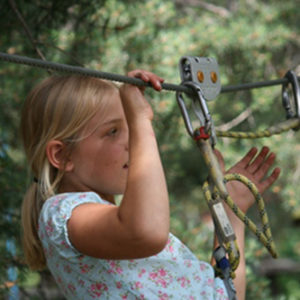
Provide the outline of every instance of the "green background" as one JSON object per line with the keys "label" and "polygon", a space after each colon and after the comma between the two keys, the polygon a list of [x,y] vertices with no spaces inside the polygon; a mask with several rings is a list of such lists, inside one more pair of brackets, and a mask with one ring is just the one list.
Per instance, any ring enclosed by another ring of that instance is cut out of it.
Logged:
{"label": "green background", "polygon": [[[299,27],[300,11],[296,1],[226,0],[216,0],[208,2],[194,0],[104,1],[49,1],[41,0],[25,1],[11,0],[0,2],[0,51],[37,58],[43,56],[50,61],[82,66],[93,69],[121,74],[136,68],[142,68],[156,73],[170,83],[180,83],[178,64],[181,57],[186,55],[216,58],[219,64],[222,85],[235,84],[281,78],[289,70],[300,71],[300,36]],[[277,153],[277,164],[283,169],[280,178],[264,196],[267,206],[274,238],[280,255],[279,260],[271,260],[267,252],[256,240],[253,234],[247,232],[246,252],[247,264],[247,299],[300,299],[299,290],[300,239],[299,234],[300,212],[300,185],[299,132],[292,130],[284,134],[258,140],[244,140],[218,139],[217,147],[223,154],[228,167],[242,157],[250,147],[266,145]],[[45,70],[0,61],[0,298],[9,292],[3,286],[7,279],[6,269],[14,265],[18,271],[18,283],[22,299],[59,299],[59,293],[48,272],[31,272],[24,266],[21,246],[20,208],[25,189],[33,178],[28,173],[19,135],[20,112],[25,96],[37,82],[49,75]],[[199,152],[187,134],[173,92],[156,93],[147,89],[147,94],[155,112],[154,124],[168,183],[171,203],[171,229],[201,260],[209,260],[211,255],[213,232],[206,204],[201,191],[201,183],[208,176]],[[231,129],[251,131],[264,129],[285,119],[285,113],[281,103],[281,86],[277,86],[233,93],[223,94],[207,104],[216,126],[222,128],[238,116],[245,116]],[[17,244],[17,254],[13,256],[7,252],[5,242],[10,238]],[[255,218],[256,212],[254,208],[249,214]],[[5,216],[10,213],[11,223]]]}

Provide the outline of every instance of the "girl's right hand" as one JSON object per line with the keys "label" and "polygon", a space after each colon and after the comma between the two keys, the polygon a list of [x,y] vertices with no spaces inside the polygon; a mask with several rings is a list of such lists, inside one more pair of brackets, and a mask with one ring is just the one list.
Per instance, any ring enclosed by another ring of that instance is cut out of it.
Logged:
{"label": "girl's right hand", "polygon": [[[280,168],[275,168],[268,176],[268,172],[274,164],[276,156],[268,147],[263,147],[260,152],[255,148],[251,148],[248,152],[242,159],[229,169],[226,173],[237,173],[245,176],[254,183],[258,190],[261,195],[266,190],[278,179],[280,172]],[[247,186],[238,181],[230,181],[227,185],[228,192],[235,202],[244,213],[255,203],[254,197],[250,191]],[[225,174],[225,167],[223,158],[221,154],[218,150],[214,150],[219,162],[222,170]]]}
{"label": "girl's right hand", "polygon": [[[120,94],[123,106],[127,120],[128,124],[130,124],[135,121],[145,119],[152,120],[153,116],[153,112],[151,107],[147,101],[144,97],[143,92],[144,94],[145,87],[139,87],[128,84],[124,84],[120,89]],[[128,73],[128,76],[142,79],[143,81],[151,83],[151,84],[155,90],[160,91],[161,89],[161,84],[164,80],[158,76],[150,72],[142,70],[135,70]]]}

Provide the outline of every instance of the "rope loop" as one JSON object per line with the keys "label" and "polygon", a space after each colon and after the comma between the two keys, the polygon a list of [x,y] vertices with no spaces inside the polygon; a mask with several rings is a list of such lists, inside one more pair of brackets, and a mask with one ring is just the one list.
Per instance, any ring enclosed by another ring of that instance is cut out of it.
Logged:
{"label": "rope loop", "polygon": [[[230,196],[228,195],[223,199],[225,202],[241,221],[255,234],[257,238],[265,247],[274,258],[278,257],[275,245],[273,240],[268,218],[263,199],[256,187],[254,183],[246,177],[240,174],[233,173],[231,174],[226,174],[224,177],[226,183],[230,181],[235,180],[239,181],[245,185],[253,194],[257,205],[262,225],[262,229],[259,229],[250,218],[245,215],[241,210],[234,202]],[[228,255],[229,260],[232,270],[232,276],[238,266],[240,257],[239,251],[233,250],[238,248],[236,240],[232,241],[226,242],[224,246]],[[209,184],[207,180],[203,185],[203,187],[205,198],[209,206],[210,206],[213,199],[212,195],[209,190]],[[217,187],[214,187],[214,193],[218,195]],[[220,272],[217,267],[215,267],[218,275]]]}
{"label": "rope loop", "polygon": [[224,177],[227,182],[234,180],[240,181],[242,183],[251,191],[255,199],[258,209],[263,229],[260,229],[254,224],[250,218],[246,216],[234,202],[229,195],[224,200],[226,203],[243,223],[256,235],[258,239],[268,250],[273,257],[276,258],[278,257],[275,245],[273,241],[271,230],[270,228],[268,216],[265,207],[264,201],[257,188],[253,182],[246,177],[240,174],[233,173],[231,174],[226,174]]}

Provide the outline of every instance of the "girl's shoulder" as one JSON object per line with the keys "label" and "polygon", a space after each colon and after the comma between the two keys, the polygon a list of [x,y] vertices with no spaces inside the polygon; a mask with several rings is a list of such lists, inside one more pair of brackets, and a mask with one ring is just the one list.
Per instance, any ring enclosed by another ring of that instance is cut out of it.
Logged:
{"label": "girl's shoulder", "polygon": [[94,192],[73,192],[71,193],[63,193],[55,195],[47,199],[43,205],[40,216],[43,216],[51,214],[70,215],[73,209],[78,206],[82,204],[89,203],[95,203],[112,205],[111,203],[103,199],[97,194]]}
{"label": "girl's shoulder", "polygon": [[101,198],[99,195],[94,192],[73,192],[69,193],[65,193],[57,194],[47,199],[44,205],[51,207],[59,206],[65,204],[69,205],[73,205],[85,203],[90,203],[88,202],[94,203],[107,204],[111,204],[111,203]]}
{"label": "girl's shoulder", "polygon": [[58,194],[46,200],[41,210],[39,217],[39,226],[38,233],[43,245],[45,253],[47,253],[49,259],[53,253],[54,249],[59,252],[59,255],[63,257],[76,257],[80,254],[72,245],[69,239],[68,234],[67,222],[71,217],[73,209],[82,204],[89,203],[110,204],[109,202],[103,199],[97,194],[93,192],[78,192],[74,193],[66,193]]}

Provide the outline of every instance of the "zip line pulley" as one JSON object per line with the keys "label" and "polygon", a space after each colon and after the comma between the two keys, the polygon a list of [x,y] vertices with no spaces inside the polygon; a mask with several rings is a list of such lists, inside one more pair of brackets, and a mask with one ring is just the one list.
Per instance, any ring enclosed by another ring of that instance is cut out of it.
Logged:
{"label": "zip line pulley", "polygon": [[[201,153],[208,168],[209,177],[207,182],[204,183],[203,188],[204,194],[209,207],[214,224],[217,238],[220,245],[213,253],[216,263],[215,269],[217,276],[222,277],[229,297],[229,299],[236,300],[236,291],[232,281],[234,277],[234,272],[238,266],[240,257],[236,236],[230,221],[222,203],[226,202],[233,211],[257,237],[261,241],[275,259],[277,255],[263,201],[255,186],[250,180],[239,174],[229,174],[224,177],[219,164],[214,154],[213,149],[216,143],[216,133],[214,129],[213,121],[209,112],[206,102],[211,100],[217,97],[221,90],[220,77],[217,62],[213,59],[209,58],[184,56],[179,63],[180,74],[182,82],[181,85],[190,87],[194,92],[187,95],[191,102],[192,109],[200,125],[196,130],[193,127],[185,101],[182,92],[176,92],[176,99],[181,111],[188,134],[194,139]],[[263,229],[259,230],[255,224],[237,207],[228,194],[225,182],[228,180],[239,180],[248,187],[255,197],[258,207]],[[287,119],[297,119],[298,129],[300,120],[299,107],[299,84],[296,75],[290,70],[285,76],[287,82],[283,84],[282,93],[283,105],[287,113]],[[290,83],[292,86],[294,103],[289,96],[288,89]]]}

